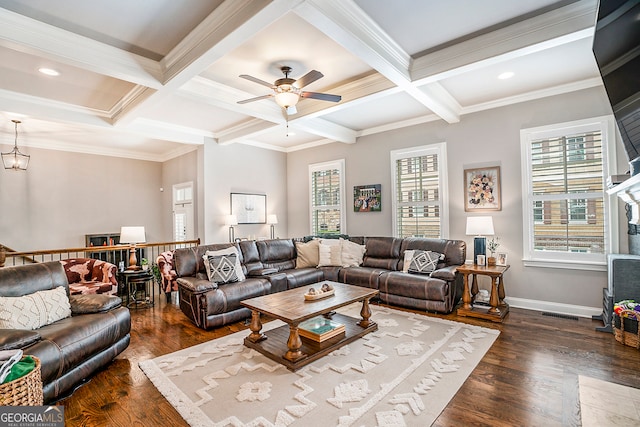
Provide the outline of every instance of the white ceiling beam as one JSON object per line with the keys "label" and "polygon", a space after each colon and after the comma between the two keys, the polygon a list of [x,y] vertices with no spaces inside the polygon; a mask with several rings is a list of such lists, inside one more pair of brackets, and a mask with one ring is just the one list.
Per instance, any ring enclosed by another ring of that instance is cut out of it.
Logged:
{"label": "white ceiling beam", "polygon": [[0,45],[10,49],[33,55],[38,56],[86,70],[152,88],[160,88],[162,75],[160,64],[155,61],[73,33],[10,11],[6,9],[0,8]]}
{"label": "white ceiling beam", "polygon": [[414,59],[411,70],[411,76],[415,85],[422,85],[510,60],[592,36],[595,22],[596,0],[582,0],[566,6],[473,38],[419,57]]}
{"label": "white ceiling beam", "polygon": [[45,117],[57,121],[104,127],[112,127],[111,120],[107,112],[79,106],[49,99],[42,98],[6,90],[0,88],[0,111],[9,111],[32,117]]}
{"label": "white ceiling beam", "polygon": [[412,59],[406,52],[363,11],[353,1],[335,0],[308,0],[293,9],[297,14],[375,69],[419,102],[448,122],[453,123],[460,121],[459,109],[451,102],[452,97],[443,96],[443,87],[438,90],[440,98],[432,98],[423,91],[415,87],[411,80],[410,72]]}
{"label": "white ceiling beam", "polygon": [[170,52],[161,62],[164,73],[163,87],[158,90],[127,105],[115,118],[117,123],[125,124],[132,121],[143,112],[146,105],[151,105],[172,93],[208,68],[211,64],[248,40],[258,32],[289,12],[293,0],[226,0],[218,7]]}

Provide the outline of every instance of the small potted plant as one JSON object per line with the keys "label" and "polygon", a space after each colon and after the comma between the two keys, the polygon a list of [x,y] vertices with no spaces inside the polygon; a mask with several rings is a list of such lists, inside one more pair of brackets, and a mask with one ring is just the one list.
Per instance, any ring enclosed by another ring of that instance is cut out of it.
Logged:
{"label": "small potted plant", "polygon": [[496,260],[495,253],[497,249],[500,245],[499,241],[499,237],[495,237],[493,238],[487,242],[487,247],[489,250],[491,255],[487,258],[487,265],[491,266],[495,266],[496,264]]}
{"label": "small potted plant", "polygon": [[147,271],[149,267],[149,263],[147,259],[146,258],[142,258],[140,263],[142,268],[142,270]]}

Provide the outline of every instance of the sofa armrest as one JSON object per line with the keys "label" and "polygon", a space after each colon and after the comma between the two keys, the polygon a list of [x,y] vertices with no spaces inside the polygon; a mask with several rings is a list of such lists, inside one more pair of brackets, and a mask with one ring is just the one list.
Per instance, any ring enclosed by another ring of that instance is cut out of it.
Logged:
{"label": "sofa armrest", "polygon": [[457,265],[450,265],[452,266],[447,266],[433,271],[430,275],[430,277],[437,278],[447,281],[455,280],[456,277]]}
{"label": "sofa armrest", "polygon": [[72,315],[77,315],[106,312],[122,306],[122,301],[120,297],[106,294],[78,294],[70,296],[69,300],[71,307]]}
{"label": "sofa armrest", "polygon": [[278,269],[274,268],[263,268],[259,269],[255,269],[250,272],[247,276],[250,277],[262,277],[273,274],[278,272]]}
{"label": "sofa armrest", "polygon": [[29,330],[9,329],[0,329],[0,350],[11,350],[24,348],[40,340],[41,338],[40,334],[36,331]]}
{"label": "sofa armrest", "polygon": [[210,281],[206,279],[202,279],[194,277],[186,276],[188,277],[181,277],[177,279],[178,285],[184,287],[189,291],[193,293],[200,293],[209,291],[217,289],[218,287],[217,283]]}

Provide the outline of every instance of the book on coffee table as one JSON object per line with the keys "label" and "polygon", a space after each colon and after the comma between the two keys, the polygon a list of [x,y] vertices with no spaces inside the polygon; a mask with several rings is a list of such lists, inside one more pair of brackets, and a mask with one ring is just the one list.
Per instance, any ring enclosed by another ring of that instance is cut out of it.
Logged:
{"label": "book on coffee table", "polygon": [[344,325],[322,316],[318,316],[300,323],[298,326],[298,332],[301,337],[310,339],[318,342],[322,342],[345,332],[345,327]]}

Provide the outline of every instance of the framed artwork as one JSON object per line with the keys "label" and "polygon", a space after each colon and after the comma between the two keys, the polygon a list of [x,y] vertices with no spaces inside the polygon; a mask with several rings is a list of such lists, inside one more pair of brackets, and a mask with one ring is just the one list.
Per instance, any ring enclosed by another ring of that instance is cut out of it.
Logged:
{"label": "framed artwork", "polygon": [[231,193],[231,214],[236,215],[239,224],[266,224],[266,195],[241,193]]}
{"label": "framed artwork", "polygon": [[466,212],[497,211],[501,210],[501,197],[500,166],[481,168],[464,170],[464,188],[465,202],[464,204]]}
{"label": "framed artwork", "polygon": [[381,211],[381,184],[354,186],[354,212],[377,212]]}
{"label": "framed artwork", "polygon": [[507,253],[497,253],[496,256],[496,265],[499,266],[506,266],[507,264]]}

